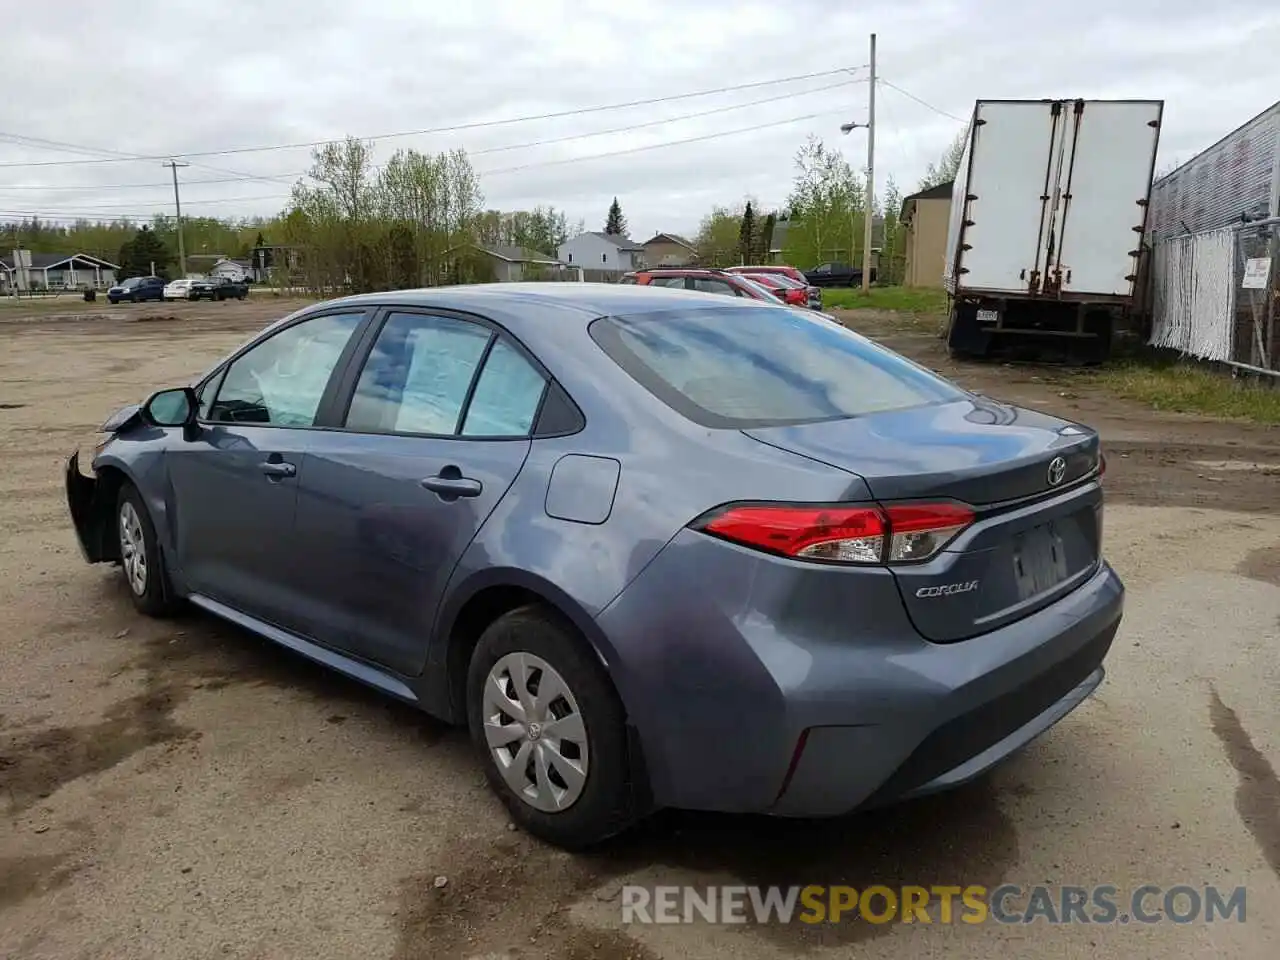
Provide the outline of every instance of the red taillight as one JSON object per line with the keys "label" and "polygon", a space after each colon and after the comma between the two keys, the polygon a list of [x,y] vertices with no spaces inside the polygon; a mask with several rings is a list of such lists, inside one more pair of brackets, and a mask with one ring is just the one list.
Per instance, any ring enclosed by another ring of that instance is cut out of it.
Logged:
{"label": "red taillight", "polygon": [[735,506],[722,510],[698,525],[702,531],[743,545],[799,559],[868,564],[912,562],[930,558],[973,521],[973,511],[962,505],[947,502],[888,506],[809,506],[780,504]]}

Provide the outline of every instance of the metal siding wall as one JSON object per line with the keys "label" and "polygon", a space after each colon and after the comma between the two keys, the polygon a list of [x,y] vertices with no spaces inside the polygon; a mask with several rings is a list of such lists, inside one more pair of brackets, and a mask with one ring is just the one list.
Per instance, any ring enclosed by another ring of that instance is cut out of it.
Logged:
{"label": "metal siding wall", "polygon": [[1280,102],[1156,183],[1152,190],[1149,224],[1149,243],[1186,233],[1199,233],[1239,222],[1243,213],[1251,219],[1271,216],[1273,182],[1277,169],[1277,147],[1280,142]]}

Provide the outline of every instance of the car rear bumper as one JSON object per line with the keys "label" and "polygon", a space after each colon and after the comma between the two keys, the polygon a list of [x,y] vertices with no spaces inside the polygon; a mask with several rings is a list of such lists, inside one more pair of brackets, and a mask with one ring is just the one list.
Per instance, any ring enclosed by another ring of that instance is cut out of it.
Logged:
{"label": "car rear bumper", "polygon": [[959,643],[929,643],[912,629],[887,570],[805,569],[683,532],[598,619],[614,647],[606,657],[641,743],[655,801],[660,806],[797,816],[831,816],[952,787],[977,777],[1054,725],[1088,696],[1103,679],[1102,665],[1122,618],[1124,585],[1105,562],[1087,582],[1052,605],[1001,629]]}

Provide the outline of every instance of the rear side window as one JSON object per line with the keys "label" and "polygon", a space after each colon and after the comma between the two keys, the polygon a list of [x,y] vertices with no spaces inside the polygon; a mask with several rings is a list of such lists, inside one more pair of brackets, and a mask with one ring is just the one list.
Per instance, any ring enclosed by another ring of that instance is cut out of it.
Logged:
{"label": "rear side window", "polygon": [[529,435],[541,403],[546,383],[541,373],[510,343],[501,339],[495,342],[487,357],[466,413],[461,435],[473,437],[525,437]]}
{"label": "rear side window", "polygon": [[738,292],[727,281],[697,277],[693,279],[693,289],[702,292],[732,296],[739,296]]}
{"label": "rear side window", "polygon": [[614,362],[655,396],[692,421],[711,427],[736,429],[837,419],[960,399],[963,392],[928,371],[846,329],[798,311],[761,306],[665,311],[635,316],[604,317],[594,322],[589,330],[593,339]]}

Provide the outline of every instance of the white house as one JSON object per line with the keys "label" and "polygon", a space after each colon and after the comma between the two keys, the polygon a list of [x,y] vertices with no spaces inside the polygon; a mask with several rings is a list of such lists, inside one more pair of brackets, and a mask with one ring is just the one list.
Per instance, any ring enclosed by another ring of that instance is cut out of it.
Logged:
{"label": "white house", "polygon": [[224,258],[217,261],[208,269],[208,276],[225,278],[237,282],[250,281],[254,279],[254,272],[253,265],[248,261],[242,261]]}
{"label": "white house", "polygon": [[587,269],[623,272],[634,270],[643,266],[643,247],[626,236],[606,234],[602,232],[585,232],[558,246],[558,259],[569,266]]}
{"label": "white house", "polygon": [[39,253],[32,254],[28,251],[16,251],[10,256],[0,256],[0,291],[25,290],[74,290],[86,287],[105,289],[115,284],[119,266],[97,257],[82,253],[65,254]]}

